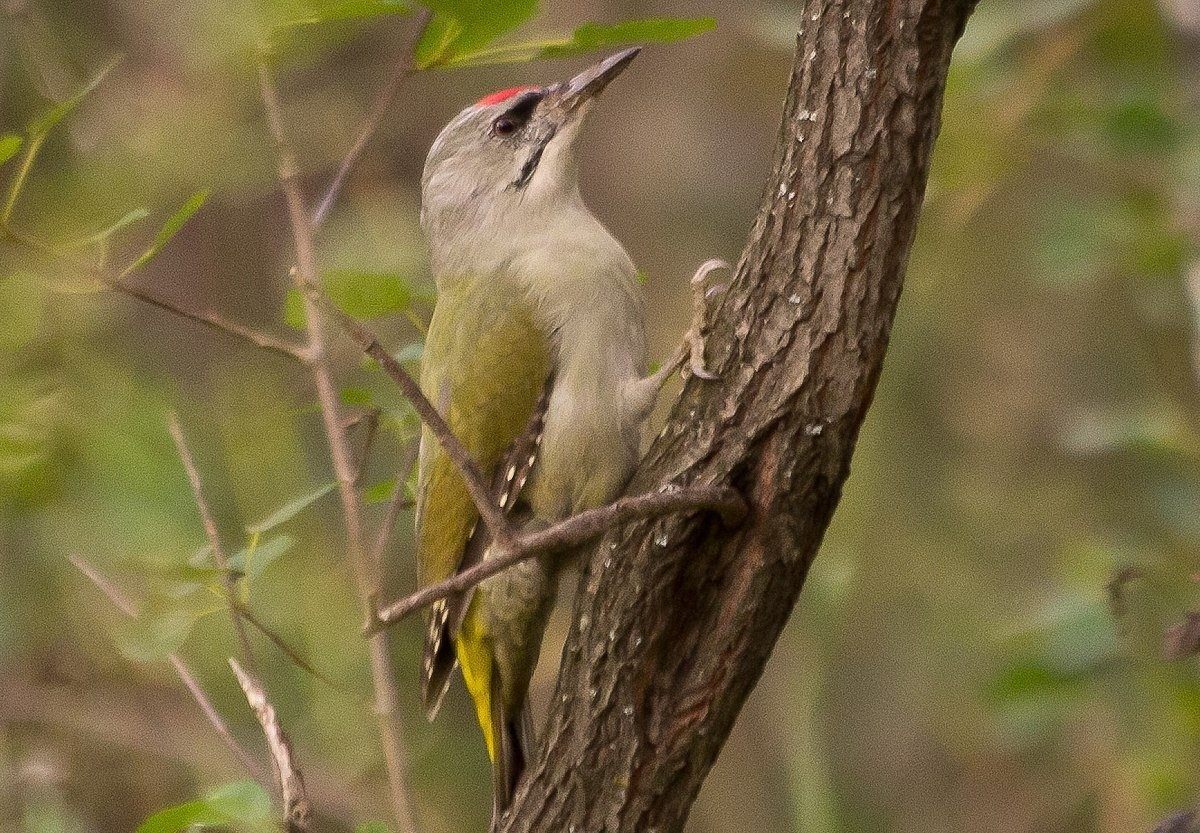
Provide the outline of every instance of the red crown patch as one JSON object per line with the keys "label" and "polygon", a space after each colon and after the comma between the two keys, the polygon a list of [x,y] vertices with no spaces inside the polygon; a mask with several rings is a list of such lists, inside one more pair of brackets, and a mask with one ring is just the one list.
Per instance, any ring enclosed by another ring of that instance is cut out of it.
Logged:
{"label": "red crown patch", "polygon": [[475,106],[488,106],[500,103],[526,91],[537,89],[535,86],[526,85],[513,87],[494,92],[480,99]]}

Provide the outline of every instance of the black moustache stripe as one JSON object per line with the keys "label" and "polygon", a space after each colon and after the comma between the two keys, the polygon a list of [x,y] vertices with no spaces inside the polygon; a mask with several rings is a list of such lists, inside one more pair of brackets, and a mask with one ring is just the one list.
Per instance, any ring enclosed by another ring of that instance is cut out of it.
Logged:
{"label": "black moustache stripe", "polygon": [[527,186],[531,180],[541,160],[546,147],[554,136],[556,131],[551,133],[546,138],[538,143],[522,167],[517,179],[512,184],[513,189],[520,190]]}

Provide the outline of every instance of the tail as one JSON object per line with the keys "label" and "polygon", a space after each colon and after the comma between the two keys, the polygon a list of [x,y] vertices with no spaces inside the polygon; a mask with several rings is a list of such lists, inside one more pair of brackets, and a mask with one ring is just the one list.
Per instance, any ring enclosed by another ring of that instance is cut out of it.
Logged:
{"label": "tail", "polygon": [[493,828],[495,828],[512,798],[515,788],[526,763],[526,741],[530,734],[527,707],[514,716],[506,709],[498,670],[495,665],[491,635],[487,632],[478,598],[470,607],[454,642],[458,661],[461,666],[464,680],[474,703],[478,720],[492,765],[493,777]]}
{"label": "tail", "polygon": [[527,704],[516,717],[505,716],[498,688],[499,680],[495,679],[494,684],[490,723],[491,728],[498,729],[494,734],[496,754],[492,757],[493,785],[493,804],[492,829],[496,830],[503,815],[511,803],[518,782],[526,767],[528,747],[526,741],[529,721]]}

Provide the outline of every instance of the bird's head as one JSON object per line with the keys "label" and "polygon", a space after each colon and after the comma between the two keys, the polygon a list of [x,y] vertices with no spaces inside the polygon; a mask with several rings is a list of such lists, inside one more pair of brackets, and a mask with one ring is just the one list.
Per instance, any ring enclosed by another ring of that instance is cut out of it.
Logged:
{"label": "bird's head", "polygon": [[567,81],[543,87],[533,86],[518,87],[489,94],[457,115],[440,133],[427,156],[422,182],[422,223],[431,241],[444,234],[458,234],[496,219],[510,224],[524,217],[534,220],[544,212],[556,210],[561,202],[578,196],[576,148],[580,127],[594,99],[641,51],[633,47],[602,60]]}

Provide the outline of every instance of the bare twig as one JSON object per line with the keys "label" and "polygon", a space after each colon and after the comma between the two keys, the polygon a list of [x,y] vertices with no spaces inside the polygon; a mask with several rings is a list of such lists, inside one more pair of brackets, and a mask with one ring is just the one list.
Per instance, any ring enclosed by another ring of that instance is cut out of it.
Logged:
{"label": "bare twig", "polygon": [[346,696],[357,698],[352,692],[318,669],[285,640],[281,635],[256,616],[246,605],[239,603],[238,607],[239,613],[244,619],[249,624],[269,641],[296,666],[316,679],[333,689]]}
{"label": "bare twig", "polygon": [[[372,552],[372,560],[377,578],[382,575],[382,564],[394,530],[395,525],[401,511],[412,506],[414,502],[407,497],[406,482],[419,452],[419,440],[414,440],[406,450],[396,474],[396,486],[383,520],[380,525]],[[377,595],[380,590],[377,584]]]}
{"label": "bare twig", "polygon": [[[200,685],[191,670],[175,652],[166,656],[169,663],[218,735],[234,755],[256,779],[265,784],[267,780],[266,770],[236,739]],[[93,566],[79,555],[71,554],[68,559],[82,573],[109,599],[118,610],[131,619],[138,618],[137,605]]]}
{"label": "bare twig", "polygon": [[436,601],[466,590],[527,559],[572,548],[600,535],[611,528],[630,521],[679,512],[706,510],[719,512],[727,524],[736,524],[746,513],[746,504],[735,490],[719,487],[694,487],[652,493],[622,498],[609,505],[580,513],[540,531],[519,536],[514,547],[482,562],[444,581],[429,585],[379,611],[367,630],[372,632],[385,627]]}
{"label": "bare twig", "polygon": [[364,353],[377,361],[388,375],[399,387],[418,415],[421,421],[433,434],[459,471],[470,495],[489,532],[501,550],[512,550],[514,533],[503,513],[490,496],[490,491],[470,454],[458,439],[439,412],[423,393],[415,380],[381,344],[377,335],[362,324],[339,309],[315,287],[309,286],[304,290],[314,305],[320,305]]}
{"label": "bare twig", "polygon": [[[257,66],[258,85],[277,159],[278,180],[284,196],[291,228],[297,264],[292,273],[294,285],[302,292],[306,311],[308,342],[307,350],[333,467],[337,479],[347,538],[347,552],[365,617],[372,616],[375,586],[364,546],[361,504],[352,452],[346,430],[343,426],[338,399],[327,354],[323,307],[314,300],[317,284],[317,262],[312,226],[298,179],[298,161],[285,133],[279,96],[265,58],[261,57]],[[395,688],[395,674],[387,639],[378,634],[368,643],[378,725],[386,763],[390,796],[400,833],[409,833],[416,830],[408,794],[407,764],[396,714],[398,700]]]}
{"label": "bare twig", "polygon": [[361,420],[356,420],[356,424],[364,425],[364,437],[354,465],[356,486],[361,486],[367,465],[368,465],[373,444],[377,434],[382,411],[377,406],[368,410]]}
{"label": "bare twig", "polygon": [[311,811],[302,774],[295,762],[290,742],[279,722],[278,717],[261,684],[241,667],[235,659],[229,658],[229,664],[262,728],[272,760],[283,803],[285,830],[289,833],[304,833],[311,827]]}
{"label": "bare twig", "polygon": [[132,285],[105,270],[62,253],[49,244],[10,225],[2,225],[0,229],[0,238],[5,236],[49,259],[59,261],[73,269],[84,273],[106,287],[134,299],[216,331],[223,332],[261,349],[304,363],[309,360],[303,348],[267,333],[230,321],[217,313],[191,310]]}
{"label": "bare twig", "polygon": [[416,70],[414,63],[415,48],[427,25],[431,15],[429,10],[423,8],[417,12],[411,36],[402,48],[392,71],[384,87],[376,97],[368,114],[360,125],[355,140],[341,161],[339,168],[326,190],[312,216],[311,225],[315,230],[321,227],[339,196],[350,171],[379,127],[406,81]]}
{"label": "bare twig", "polygon": [[226,589],[229,611],[243,658],[251,666],[254,662],[252,648],[246,631],[238,598],[238,587],[224,550],[210,509],[204,496],[198,469],[184,437],[176,415],[172,414],[168,420],[168,429],[175,444],[189,481],[194,498],[211,550]]}

